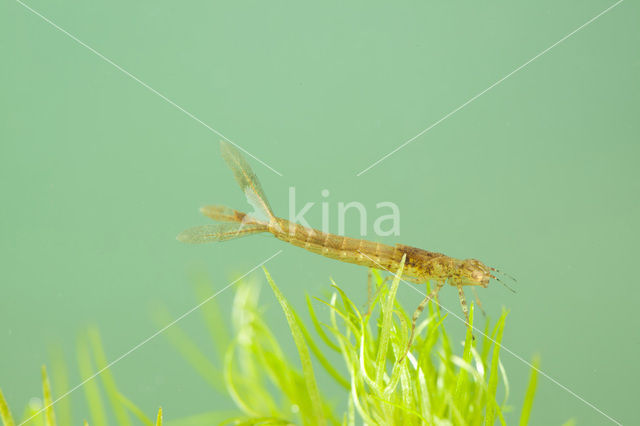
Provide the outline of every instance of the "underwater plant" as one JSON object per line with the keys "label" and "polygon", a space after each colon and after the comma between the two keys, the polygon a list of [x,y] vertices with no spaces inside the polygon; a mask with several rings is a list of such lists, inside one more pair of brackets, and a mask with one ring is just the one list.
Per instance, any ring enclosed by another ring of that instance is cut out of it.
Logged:
{"label": "underwater plant", "polygon": [[[119,391],[114,378],[107,366],[107,361],[97,329],[90,328],[78,339],[77,352],[77,360],[90,417],[90,421],[84,420],[82,425],[108,425],[110,418],[115,419],[118,425],[125,426],[133,425],[130,415],[138,419],[139,423],[150,426],[164,426],[162,407],[159,408],[153,420],[123,394]],[[55,356],[53,376],[57,379],[58,387],[53,389],[46,366],[42,366],[41,372],[42,388],[42,399],[32,398],[26,407],[20,420],[17,424],[0,388],[0,418],[4,426],[28,425],[39,426],[65,426],[73,424],[69,402],[65,397],[70,393],[67,389],[68,378],[65,365],[61,358]],[[103,401],[103,391],[107,395],[111,408],[110,417]],[[92,380],[96,375],[97,370],[102,388],[97,381]]]}
{"label": "underwater plant", "polygon": [[[287,353],[264,318],[259,306],[259,287],[255,282],[241,281],[236,285],[230,321],[223,320],[215,303],[206,303],[200,310],[214,340],[222,362],[217,364],[176,324],[163,333],[190,365],[213,387],[228,394],[239,410],[234,414],[212,410],[186,418],[163,421],[161,408],[153,420],[120,392],[110,371],[97,330],[93,327],[78,341],[78,364],[83,380],[102,370],[99,379],[87,381],[83,386],[90,415],[85,424],[106,425],[109,417],[121,425],[133,425],[132,417],[141,424],[178,426],[220,424],[253,425],[261,424],[346,425],[364,424],[441,425],[480,425],[505,424],[504,414],[509,393],[509,383],[500,359],[500,348],[507,312],[503,312],[493,327],[486,321],[483,336],[474,337],[468,327],[461,353],[455,351],[443,322],[446,317],[435,302],[429,302],[427,317],[418,323],[411,350],[404,356],[411,329],[411,319],[396,298],[400,280],[397,275],[390,284],[375,269],[370,272],[371,293],[367,305],[360,309],[333,280],[331,295],[325,299],[307,297],[307,309],[314,333],[308,328],[265,270],[266,278],[285,316],[297,354]],[[52,406],[52,392],[46,370],[42,367],[43,401],[39,404],[31,402],[23,416],[30,424],[51,426],[71,424],[70,409],[62,403]],[[520,425],[528,424],[536,389],[537,371],[533,368],[521,411]],[[0,417],[6,426],[16,424],[0,390]],[[210,291],[209,283],[201,279],[196,282],[197,295],[203,300]],[[320,377],[333,379],[339,392],[322,389]],[[157,321],[164,324],[172,318],[165,308],[156,312]],[[470,322],[474,322],[474,308],[470,305]],[[111,410],[103,403],[103,392],[107,397]],[[320,318],[321,308],[326,317]],[[233,332],[229,335],[229,321]]]}
{"label": "underwater plant", "polygon": [[[400,280],[397,275],[389,287],[377,271],[371,270],[375,285],[368,306],[362,310],[333,282],[333,294],[326,300],[314,299],[329,312],[324,322],[320,320],[311,298],[307,298],[308,313],[318,338],[314,337],[265,270],[266,278],[284,313],[298,353],[298,361],[290,361],[260,314],[258,302],[258,285],[245,282],[237,288],[233,307],[234,337],[225,355],[224,374],[225,386],[244,415],[229,419],[229,423],[242,424],[393,424],[411,425],[484,424],[505,423],[503,413],[509,392],[509,383],[499,358],[501,340],[507,314],[503,312],[494,327],[485,324],[484,339],[475,339],[468,327],[462,355],[455,354],[443,324],[445,317],[435,302],[428,306],[429,316],[418,325],[416,338],[408,355],[403,358],[411,328],[411,319],[395,298]],[[325,397],[315,378],[321,373],[330,376],[343,390],[338,399]],[[527,424],[535,394],[537,373],[534,368],[521,412],[520,424]],[[322,346],[341,356],[342,366],[331,362]],[[497,395],[499,381],[504,387],[504,398],[499,402]],[[338,413],[335,407],[346,401],[346,410]],[[473,322],[473,306],[469,316]],[[178,328],[172,334],[182,333]]]}

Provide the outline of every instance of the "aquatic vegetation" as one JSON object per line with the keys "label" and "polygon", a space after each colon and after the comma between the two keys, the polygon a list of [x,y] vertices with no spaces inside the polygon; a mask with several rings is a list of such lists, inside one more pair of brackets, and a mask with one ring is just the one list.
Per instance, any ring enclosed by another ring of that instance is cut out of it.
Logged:
{"label": "aquatic vegetation", "polygon": [[[120,392],[111,373],[107,368],[107,362],[99,335],[95,328],[91,328],[78,339],[77,352],[78,368],[81,374],[86,401],[90,415],[88,420],[84,420],[84,425],[109,425],[109,419],[115,419],[118,425],[125,426],[136,424],[142,424],[152,426],[160,426],[164,424],[162,420],[162,408],[159,408],[154,420],[146,416],[143,411]],[[42,399],[33,398],[29,402],[20,420],[16,422],[0,389],[0,418],[5,426],[14,426],[24,424],[36,426],[45,426],[68,425],[76,424],[72,419],[68,400],[59,396],[66,396],[67,386],[57,387],[58,391],[54,393],[47,369],[44,365],[41,370],[42,380]],[[62,359],[56,356],[54,363],[54,377],[59,378],[58,383],[68,383],[66,365],[64,365]],[[103,393],[106,393],[111,409],[110,412],[104,403]],[[97,371],[102,371],[95,379],[91,379]],[[131,420],[130,414],[140,422],[136,423]]]}
{"label": "aquatic vegetation", "polygon": [[[282,348],[292,343],[278,339],[261,312],[259,301],[259,287],[255,282],[241,281],[236,286],[230,321],[224,321],[214,300],[202,306],[200,311],[215,343],[220,362],[202,350],[178,324],[166,329],[165,336],[184,358],[216,391],[228,394],[239,410],[235,413],[218,412],[207,406],[208,411],[187,418],[162,421],[162,410],[150,418],[119,390],[107,364],[98,331],[92,328],[79,339],[77,348],[78,366],[84,380],[105,369],[98,377],[85,383],[83,389],[90,415],[87,424],[103,425],[113,418],[120,425],[142,424],[182,426],[204,424],[299,424],[310,425],[401,424],[406,425],[505,424],[503,413],[508,409],[509,383],[500,359],[500,345],[507,315],[504,311],[493,327],[486,321],[484,335],[473,336],[468,327],[460,354],[444,326],[445,317],[433,301],[427,307],[428,316],[418,323],[411,350],[404,356],[411,329],[411,319],[395,297],[401,281],[397,277],[390,283],[375,271],[371,272],[371,295],[366,306],[359,306],[334,282],[330,296],[325,299],[307,297],[308,322],[303,321],[265,269],[266,278],[284,314],[295,349],[288,352]],[[52,407],[47,408],[62,392],[52,393],[47,370],[42,368],[43,400],[40,404],[30,403],[22,418],[34,417],[28,424],[47,426],[73,424],[64,399]],[[535,394],[537,374],[534,368],[521,410],[520,424],[527,424]],[[17,425],[0,390],[0,417],[6,426]],[[207,280],[200,279],[195,282],[198,298],[205,299],[212,291]],[[165,324],[173,318],[165,308],[155,312],[158,323]],[[65,381],[64,369],[54,363],[54,378]],[[474,322],[474,308],[470,305],[470,321]]]}
{"label": "aquatic vegetation", "polygon": [[[505,423],[503,414],[508,407],[509,383],[500,360],[500,345],[507,315],[504,311],[493,327],[486,321],[483,335],[473,336],[469,328],[459,355],[444,327],[445,316],[434,301],[427,306],[429,316],[417,325],[416,338],[408,355],[403,358],[411,328],[411,318],[395,298],[401,280],[397,278],[390,283],[373,270],[371,296],[367,306],[361,308],[333,281],[333,293],[325,299],[307,297],[308,327],[265,270],[266,278],[286,318],[295,352],[284,350],[283,346],[291,343],[276,338],[272,328],[266,322],[259,302],[260,286],[254,282],[241,282],[237,284],[232,311],[232,333],[217,344],[218,349],[227,348],[220,355],[221,367],[217,367],[178,325],[168,330],[166,336],[192,367],[216,389],[225,388],[242,414],[227,419],[225,424],[362,424],[484,424]],[[537,383],[537,371],[533,368],[520,416],[520,424],[528,424]],[[213,336],[220,336],[221,316],[215,303],[202,306],[202,313]],[[214,291],[202,277],[195,286],[201,300]],[[164,311],[158,318],[158,324],[165,324],[173,318]],[[473,304],[470,310],[470,321],[474,320]],[[326,386],[332,379],[336,386]]]}

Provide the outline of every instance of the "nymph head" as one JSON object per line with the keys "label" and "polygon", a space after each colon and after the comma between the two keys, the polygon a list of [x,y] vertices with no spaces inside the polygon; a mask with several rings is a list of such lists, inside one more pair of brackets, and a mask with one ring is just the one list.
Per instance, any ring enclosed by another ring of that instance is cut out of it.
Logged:
{"label": "nymph head", "polygon": [[[508,289],[513,292],[516,292],[510,286],[505,283],[504,279],[508,279],[513,282],[517,281],[513,277],[495,268],[487,266],[479,260],[473,259],[466,259],[460,262],[460,274],[459,278],[463,285],[479,285],[486,288],[488,286],[490,279],[494,279],[499,282]],[[503,280],[495,276],[492,272],[502,274]]]}
{"label": "nymph head", "polygon": [[486,288],[488,285],[491,278],[496,278],[491,273],[492,268],[485,265],[480,261],[475,259],[466,259],[460,262],[460,278],[463,285],[479,285]]}

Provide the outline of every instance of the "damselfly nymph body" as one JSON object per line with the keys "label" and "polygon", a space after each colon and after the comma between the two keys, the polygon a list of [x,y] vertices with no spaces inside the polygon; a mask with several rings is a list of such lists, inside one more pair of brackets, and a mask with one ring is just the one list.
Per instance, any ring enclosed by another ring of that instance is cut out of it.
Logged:
{"label": "damselfly nymph body", "polygon": [[464,286],[474,286],[487,287],[491,279],[497,279],[493,272],[500,272],[476,259],[458,259],[439,253],[399,244],[392,246],[376,242],[348,237],[324,232],[297,224],[276,216],[270,206],[259,181],[240,151],[228,143],[221,141],[221,149],[223,157],[233,172],[237,181],[254,210],[252,213],[245,213],[223,206],[206,206],[201,209],[202,213],[221,224],[205,225],[191,228],[179,234],[178,240],[189,243],[202,243],[227,240],[259,233],[269,233],[281,240],[320,255],[341,261],[396,273],[404,259],[402,278],[417,284],[429,282],[436,283],[432,290],[417,308],[413,316],[411,336],[409,340],[411,342],[418,317],[428,302],[435,298],[445,283],[457,288],[461,306],[468,324],[468,310],[463,289]]}

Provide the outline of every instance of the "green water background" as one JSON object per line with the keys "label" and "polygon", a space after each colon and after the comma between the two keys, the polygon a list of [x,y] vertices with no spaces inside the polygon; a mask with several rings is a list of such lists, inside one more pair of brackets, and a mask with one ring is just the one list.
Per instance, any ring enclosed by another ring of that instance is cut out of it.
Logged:
{"label": "green water background", "polygon": [[[298,203],[316,202],[306,219],[320,227],[322,200],[329,204],[332,231],[336,231],[337,202],[359,201],[368,208],[368,232],[378,214],[375,203],[392,200],[401,210],[400,237],[367,237],[391,244],[399,242],[462,257],[476,257],[518,276],[517,295],[495,285],[480,292],[486,311],[495,318],[503,306],[511,310],[503,345],[526,360],[539,352],[544,372],[618,421],[633,423],[639,374],[640,338],[636,308],[638,304],[639,179],[640,7],[630,0],[622,3],[360,177],[355,175],[614,3],[605,1],[453,2],[247,2],[35,2],[27,4],[280,172],[281,177],[251,159],[276,212],[286,216],[289,186],[295,186]],[[302,312],[304,295],[325,296],[331,276],[357,300],[365,301],[365,269],[318,257],[265,236],[194,248],[177,242],[174,235],[186,227],[207,223],[197,210],[201,205],[218,203],[244,209],[247,204],[219,155],[218,136],[16,2],[8,0],[0,3],[0,280],[0,384],[16,414],[40,390],[38,366],[50,361],[49,347],[60,343],[72,368],[71,385],[81,380],[73,367],[76,336],[91,323],[100,328],[109,359],[115,359],[158,329],[150,314],[159,302],[177,316],[196,304],[188,277],[194,271],[207,271],[217,289],[281,249],[283,253],[266,265],[286,296]],[[160,335],[112,368],[122,391],[151,414],[161,404],[168,419],[233,405],[227,397],[210,390]],[[582,424],[608,424],[608,419],[542,376],[531,424],[559,424],[572,417]],[[515,407],[520,406],[529,370],[520,360],[503,353]],[[266,313],[293,358],[295,350],[275,298],[266,288],[261,297]],[[205,344],[207,337],[198,314],[183,319],[181,326]],[[455,291],[443,293],[442,304],[459,313]],[[445,326],[462,340],[463,326],[451,316]],[[85,397],[80,389],[69,397],[82,416]],[[399,296],[406,306],[417,303],[416,294],[406,287]],[[359,223],[354,213],[347,223],[347,235],[357,236]],[[226,291],[215,299],[225,308],[230,304],[234,292]],[[506,414],[512,424],[519,412]]]}

